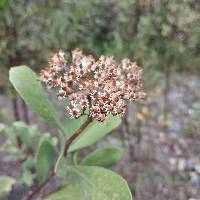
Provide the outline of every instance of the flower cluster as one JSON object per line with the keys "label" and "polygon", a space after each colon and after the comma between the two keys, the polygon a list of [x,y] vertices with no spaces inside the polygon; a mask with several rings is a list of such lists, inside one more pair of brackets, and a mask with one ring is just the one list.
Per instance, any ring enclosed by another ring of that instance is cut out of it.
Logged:
{"label": "flower cluster", "polygon": [[96,61],[92,55],[85,56],[80,49],[75,49],[72,53],[72,58],[71,65],[67,66],[67,63],[64,57],[64,52],[60,51],[52,56],[49,60],[49,66],[41,71],[39,80],[45,83],[48,88],[56,87],[58,91],[58,97],[63,98],[67,97],[71,100],[67,107],[72,117],[78,118],[84,114],[85,110],[89,110],[89,116],[95,118],[99,121],[103,122],[108,114],[117,115],[123,114],[126,109],[128,101],[131,101],[139,99],[143,99],[145,95],[142,90],[142,69],[134,62],[132,62],[128,59],[123,59],[121,63],[118,64],[113,57],[103,55]]}

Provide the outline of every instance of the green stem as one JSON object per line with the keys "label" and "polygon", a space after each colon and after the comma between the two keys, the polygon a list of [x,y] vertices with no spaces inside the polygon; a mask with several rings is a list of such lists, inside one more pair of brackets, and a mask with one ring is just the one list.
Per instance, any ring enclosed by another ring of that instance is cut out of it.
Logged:
{"label": "green stem", "polygon": [[[73,141],[79,136],[88,125],[92,122],[92,118],[88,116],[87,120],[85,121],[77,131],[66,140],[64,151],[64,155],[65,157],[67,156],[68,150]],[[30,200],[38,193],[42,190],[47,183],[51,181],[52,178],[56,175],[54,171],[52,172],[51,172],[49,176],[46,178],[44,182],[40,184],[37,188],[34,189],[36,190],[31,191],[25,198],[25,200]],[[64,135],[65,137],[64,129],[62,125],[59,125],[59,127],[61,131]]]}
{"label": "green stem", "polygon": [[63,152],[64,157],[66,157],[68,152],[68,150],[73,141],[82,133],[85,128],[87,128],[88,125],[92,122],[92,118],[88,116],[87,120],[85,121],[77,131],[68,138],[65,144],[64,153]]}

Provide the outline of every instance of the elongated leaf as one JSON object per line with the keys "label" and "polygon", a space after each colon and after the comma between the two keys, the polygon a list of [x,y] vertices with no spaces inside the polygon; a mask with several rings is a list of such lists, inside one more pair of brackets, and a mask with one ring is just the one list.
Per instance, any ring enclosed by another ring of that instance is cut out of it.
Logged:
{"label": "elongated leaf", "polygon": [[86,147],[95,143],[100,140],[100,139],[118,126],[121,122],[121,121],[120,117],[114,116],[116,117],[110,116],[109,115],[104,123],[101,123],[97,121],[96,120],[92,122],[74,142],[70,147],[69,150],[71,152],[81,148]]}
{"label": "elongated leaf", "polygon": [[49,101],[47,96],[44,91],[39,81],[37,81],[37,77],[35,73],[29,68],[25,66],[18,66],[20,67],[15,67],[11,68],[9,75],[10,75],[10,80],[16,90],[24,100],[29,107],[33,109],[36,113],[49,123],[57,127],[61,127],[60,123],[57,117],[56,116],[55,111],[52,105]]}
{"label": "elongated leaf", "polygon": [[61,153],[56,163],[55,168],[56,175],[63,178],[64,179],[66,178],[67,174],[67,161],[65,157],[64,158],[62,153]]}
{"label": "elongated leaf", "polygon": [[126,181],[121,177],[115,173],[109,170],[99,167],[87,167],[77,166],[75,167],[68,167],[68,171],[70,172],[70,176],[68,176],[68,181],[69,185],[57,192],[49,196],[46,200],[60,200],[64,199],[69,200],[73,199],[74,200],[93,200],[91,199],[100,200],[132,200],[132,197]]}
{"label": "elongated leaf", "polygon": [[64,180],[66,182],[68,178],[68,166],[74,165],[73,157],[72,155],[68,155],[67,158],[63,156],[63,152],[61,152],[59,158],[58,158],[56,163],[55,166],[54,170],[57,176],[58,176]]}
{"label": "elongated leaf", "polygon": [[123,154],[123,149],[118,147],[104,147],[106,148],[99,149],[87,155],[80,163],[80,165],[95,166],[110,167],[111,167],[117,163],[117,161],[118,161],[122,158]]}
{"label": "elongated leaf", "polygon": [[13,125],[15,129],[17,134],[20,138],[23,144],[27,145],[25,146],[30,146],[31,144],[31,138],[29,132],[29,128],[25,123],[21,121],[16,121],[18,122],[14,122]]}
{"label": "elongated leaf", "polygon": [[9,193],[12,188],[12,185],[16,182],[12,177],[6,176],[0,176],[0,197],[6,194],[7,193]]}
{"label": "elongated leaf", "polygon": [[24,170],[21,175],[20,178],[22,180],[20,180],[22,183],[28,185],[26,186],[31,186],[33,183],[33,177],[31,171],[27,170]]}
{"label": "elongated leaf", "polygon": [[12,143],[13,145],[17,145],[17,142],[16,135],[12,127],[6,126],[8,127],[5,127],[4,131],[3,131],[7,139],[9,139]]}
{"label": "elongated leaf", "polygon": [[41,182],[47,177],[49,172],[51,168],[54,155],[54,150],[53,146],[51,142],[48,137],[43,137],[40,142],[37,153],[36,158],[36,166],[37,178],[39,182]]}

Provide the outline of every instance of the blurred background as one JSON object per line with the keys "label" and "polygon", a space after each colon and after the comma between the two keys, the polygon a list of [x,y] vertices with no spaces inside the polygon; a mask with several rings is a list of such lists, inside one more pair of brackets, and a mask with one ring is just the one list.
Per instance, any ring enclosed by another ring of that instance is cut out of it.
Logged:
{"label": "blurred background", "polygon": [[[123,143],[125,150],[123,159],[113,169],[121,174],[128,182],[135,200],[179,200],[200,199],[200,70],[200,1],[194,0],[57,0],[0,0],[0,115],[1,129],[4,125],[8,126],[15,121],[23,121],[29,124],[38,124],[40,130],[52,132],[52,128],[45,124],[32,113],[14,91],[8,79],[8,72],[10,67],[18,65],[27,65],[37,72],[46,65],[49,57],[60,49],[65,49],[70,55],[70,51],[77,47],[83,49],[84,53],[93,54],[96,58],[103,54],[114,55],[117,60],[127,57],[137,62],[144,70],[144,88],[148,95],[147,100],[129,105],[128,111],[123,118],[123,123],[116,131],[94,147],[95,148],[105,143],[116,144]],[[15,151],[14,147],[10,147],[7,140],[0,133],[0,175],[19,176],[19,164],[8,156]],[[5,199],[15,200],[24,188],[16,186]],[[25,173],[24,178],[28,182],[30,177]],[[59,108],[59,101],[55,101],[53,97],[49,97],[56,103]]]}

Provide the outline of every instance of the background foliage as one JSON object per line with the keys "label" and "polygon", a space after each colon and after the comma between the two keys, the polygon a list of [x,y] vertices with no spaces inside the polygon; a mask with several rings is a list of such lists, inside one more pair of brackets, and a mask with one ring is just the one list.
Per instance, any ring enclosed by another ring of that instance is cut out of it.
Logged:
{"label": "background foliage", "polygon": [[[22,150],[30,153],[30,141],[41,137],[40,131],[33,125],[26,127],[28,123],[38,123],[42,132],[50,132],[56,135],[56,131],[40,121],[26,106],[22,99],[17,96],[8,79],[8,74],[10,67],[21,65],[27,65],[37,72],[46,64],[49,56],[60,49],[64,49],[68,52],[77,47],[81,48],[87,53],[92,53],[97,57],[103,54],[113,55],[119,60],[124,57],[128,57],[136,61],[144,68],[145,88],[149,96],[146,102],[129,107],[129,111],[123,119],[116,138],[109,138],[103,142],[119,143],[125,146],[125,159],[114,169],[128,179],[133,195],[137,199],[166,199],[173,198],[180,199],[199,198],[200,194],[194,191],[200,191],[199,176],[199,134],[200,130],[199,123],[199,92],[200,86],[199,82],[200,66],[200,2],[193,0],[128,0],[124,1],[118,0],[50,0],[0,0],[0,86],[1,102],[0,119],[2,123],[0,127],[6,134],[6,138],[10,139],[2,144],[1,152],[9,152],[12,156],[7,159],[12,161],[21,150],[17,149],[19,139],[12,136],[11,132],[15,132],[20,129],[30,133],[31,139],[19,134],[26,145]],[[34,164],[27,160],[20,172],[21,182],[28,185],[32,184],[31,170]],[[107,151],[112,155],[114,160],[121,155],[121,149],[113,149],[109,152],[109,146],[93,153],[100,157]],[[87,134],[98,129],[95,142],[104,130],[99,129],[98,125],[92,125]],[[78,142],[71,147],[71,151],[80,147],[89,145],[83,136],[83,143]],[[6,176],[1,179],[8,182],[5,190],[10,190],[14,180]],[[89,154],[82,162],[96,162],[93,158],[93,154]],[[73,130],[72,122],[68,120],[65,124],[71,134]],[[57,120],[52,115],[52,123],[60,127]],[[14,120],[27,122],[24,124],[15,124]],[[111,124],[117,126],[120,122],[111,120]],[[162,196],[155,197],[154,193],[160,192]],[[23,152],[20,159],[24,160],[25,156]],[[56,110],[62,111],[57,104]],[[9,175],[3,171],[1,175]],[[33,102],[26,102],[29,106]],[[100,147],[96,145],[93,150]],[[57,141],[51,141],[52,145]],[[59,114],[64,119],[60,111]],[[112,162],[107,164],[112,166]],[[168,166],[167,170],[164,166]]]}

